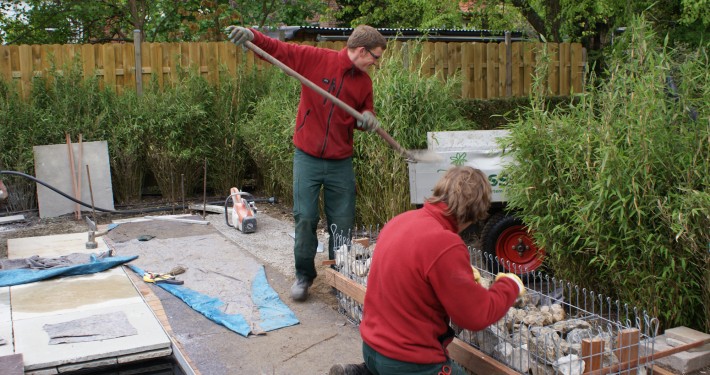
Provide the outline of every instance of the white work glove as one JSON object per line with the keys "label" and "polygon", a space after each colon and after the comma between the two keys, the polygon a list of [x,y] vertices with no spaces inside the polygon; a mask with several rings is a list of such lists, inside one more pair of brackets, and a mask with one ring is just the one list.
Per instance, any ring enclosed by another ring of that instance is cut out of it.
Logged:
{"label": "white work glove", "polygon": [[369,111],[362,112],[363,121],[357,121],[357,127],[365,131],[371,132],[375,130],[380,127],[379,122],[376,117],[373,113]]}
{"label": "white work glove", "polygon": [[522,297],[526,292],[526,290],[522,281],[516,274],[512,273],[500,273],[495,277],[495,281],[497,281],[500,279],[505,278],[509,278],[511,279],[517,283],[519,288],[519,297]]}
{"label": "white work glove", "polygon": [[227,27],[225,31],[228,35],[228,39],[233,43],[238,46],[243,46],[244,42],[251,41],[254,39],[254,35],[252,31],[247,28],[232,25]]}

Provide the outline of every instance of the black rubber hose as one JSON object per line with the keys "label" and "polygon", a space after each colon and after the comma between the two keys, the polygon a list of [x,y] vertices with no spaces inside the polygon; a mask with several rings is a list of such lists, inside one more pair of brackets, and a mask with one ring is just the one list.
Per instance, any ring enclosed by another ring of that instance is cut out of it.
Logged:
{"label": "black rubber hose", "polygon": [[[35,177],[21,172],[4,170],[0,170],[0,174],[15,175],[29,179],[46,187],[74,202],[82,205],[88,208],[92,208],[91,205],[76,199],[43,181],[36,178]],[[98,207],[93,207],[95,210],[108,213],[123,214],[137,214],[144,213],[165,211],[177,208],[180,209],[184,209],[184,206],[180,206],[176,207],[163,207],[147,209],[116,211]]]}

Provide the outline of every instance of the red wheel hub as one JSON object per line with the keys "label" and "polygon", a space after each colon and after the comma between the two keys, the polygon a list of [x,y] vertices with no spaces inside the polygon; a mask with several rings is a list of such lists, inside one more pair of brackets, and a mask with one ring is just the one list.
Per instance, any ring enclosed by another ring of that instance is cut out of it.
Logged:
{"label": "red wheel hub", "polygon": [[496,243],[496,255],[503,264],[507,271],[516,271],[508,269],[508,262],[514,263],[522,267],[524,272],[525,269],[530,272],[538,268],[543,262],[545,253],[543,249],[537,247],[534,243],[530,234],[527,230],[527,227],[523,225],[514,225],[505,229],[499,237]]}

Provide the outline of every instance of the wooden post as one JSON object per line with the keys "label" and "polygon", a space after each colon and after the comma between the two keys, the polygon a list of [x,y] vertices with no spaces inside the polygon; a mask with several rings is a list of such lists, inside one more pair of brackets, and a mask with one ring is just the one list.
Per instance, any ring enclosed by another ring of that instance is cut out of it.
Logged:
{"label": "wooden post", "polygon": [[[82,200],[82,170],[81,166],[83,165],[83,136],[80,132],[78,140],[79,147],[78,174],[76,177],[77,191],[76,195],[78,200]],[[77,204],[77,217],[79,220],[82,218],[81,213],[81,206]]]}
{"label": "wooden post", "polygon": [[138,96],[141,96],[143,91],[142,76],[142,65],[141,42],[142,38],[141,35],[141,31],[135,28],[134,33],[134,44],[135,66],[135,71],[136,91]]}
{"label": "wooden post", "polygon": [[[66,141],[68,148],[68,153],[70,168],[71,178],[73,189],[73,194],[75,199],[77,198],[77,194],[78,188],[76,178],[75,167],[74,162],[73,151],[73,147],[71,143],[71,139],[69,133],[65,133]],[[75,218],[79,219],[78,212],[80,212],[79,204],[75,202]]]}
{"label": "wooden post", "polygon": [[[640,331],[637,329],[626,329],[618,332],[617,335],[617,349],[615,350],[615,354],[620,362],[629,364],[633,359],[637,359],[639,354],[639,349]],[[625,370],[631,367],[623,367],[619,370]]]}
{"label": "wooden post", "polygon": [[512,97],[512,54],[511,35],[510,31],[506,31],[505,34],[506,59],[506,64],[505,69],[506,73],[505,84],[505,97]]}
{"label": "wooden post", "polygon": [[582,358],[585,364],[585,374],[598,370],[602,368],[602,360],[604,345],[604,341],[598,337],[594,339],[583,339],[581,344],[582,354]]}

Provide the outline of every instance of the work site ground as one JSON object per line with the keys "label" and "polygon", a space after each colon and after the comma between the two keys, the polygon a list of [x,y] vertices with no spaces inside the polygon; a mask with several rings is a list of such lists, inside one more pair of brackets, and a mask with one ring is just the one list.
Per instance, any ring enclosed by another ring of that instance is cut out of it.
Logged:
{"label": "work site ground", "polygon": [[[191,272],[198,272],[191,258],[180,254],[199,253],[201,243],[194,238],[207,234],[222,236],[230,245],[230,249],[206,261],[216,264],[242,259],[263,264],[269,284],[299,320],[299,324],[245,338],[209,320],[192,309],[179,299],[154,284],[141,283],[139,278],[133,277],[145,299],[155,301],[149,304],[153,309],[163,309],[165,318],[164,327],[175,344],[175,348],[196,374],[326,374],[333,363],[356,363],[361,361],[361,341],[357,327],[338,311],[338,302],[330,286],[320,277],[316,279],[307,302],[297,303],[290,300],[289,291],[293,278],[293,224],[289,207],[277,204],[263,204],[259,206],[258,227],[255,233],[246,234],[226,225],[224,215],[206,212],[208,226],[164,220],[150,220],[149,224],[129,223],[131,218],[118,215],[99,214],[97,222],[104,226],[115,220],[122,223],[107,235],[110,241],[119,241],[146,236],[152,241],[167,241],[175,247],[168,250],[175,255],[157,269],[149,271],[166,272],[177,266],[184,266],[187,274],[176,278],[188,280],[186,275]],[[7,239],[54,235],[64,233],[87,233],[86,223],[70,215],[41,220],[26,212],[26,220],[0,226],[0,257],[7,257]],[[324,275],[326,267],[320,263],[328,258],[325,252],[319,252],[315,260],[320,275]],[[709,367],[687,374],[698,375],[710,375]],[[192,210],[192,219],[201,220],[202,210]],[[318,239],[323,243],[328,243],[322,228]],[[163,213],[173,217],[187,211]]]}
{"label": "work site ground", "polygon": [[[215,267],[222,262],[243,259],[263,264],[268,282],[299,320],[298,324],[257,335],[241,336],[199,314],[179,299],[154,284],[144,284],[159,300],[167,318],[172,339],[179,344],[178,348],[197,374],[326,374],[333,363],[352,363],[361,361],[361,341],[357,327],[338,311],[338,304],[331,287],[318,278],[310,290],[310,297],[306,302],[297,303],[290,300],[289,292],[293,279],[293,223],[289,220],[290,208],[272,204],[259,206],[258,231],[246,234],[226,225],[224,215],[207,212],[206,219],[210,225],[202,225],[159,220],[150,221],[150,230],[143,230],[140,223],[119,225],[105,236],[137,237],[141,235],[155,236],[149,241],[172,239],[174,258],[162,268],[149,271],[166,272],[179,264],[186,268],[185,276],[198,270],[190,269],[194,261],[180,256],[189,250],[199,252],[200,244],[179,239],[194,239],[196,234],[212,233],[227,238],[232,247],[211,259],[201,259],[202,264],[214,263]],[[7,257],[7,239],[54,235],[60,233],[87,233],[86,223],[70,217],[37,220],[28,214],[28,220],[4,226],[0,231],[0,256]],[[317,253],[316,262],[319,274],[326,268],[320,263],[328,258],[326,252]],[[120,221],[128,219],[114,216],[109,220],[104,214],[98,221],[103,226],[114,220]],[[214,290],[217,296],[224,291]],[[199,220],[202,212],[196,212]]]}

